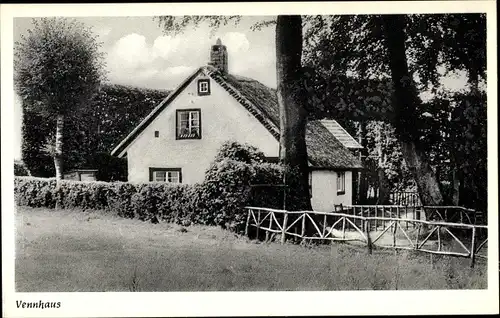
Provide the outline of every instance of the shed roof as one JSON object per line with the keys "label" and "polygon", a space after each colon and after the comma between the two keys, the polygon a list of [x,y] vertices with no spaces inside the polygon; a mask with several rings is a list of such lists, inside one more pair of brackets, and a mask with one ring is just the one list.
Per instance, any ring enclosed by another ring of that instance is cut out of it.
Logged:
{"label": "shed roof", "polygon": [[360,149],[364,148],[335,120],[331,119],[329,120],[321,120],[321,122],[335,137],[337,139],[346,147],[350,149]]}

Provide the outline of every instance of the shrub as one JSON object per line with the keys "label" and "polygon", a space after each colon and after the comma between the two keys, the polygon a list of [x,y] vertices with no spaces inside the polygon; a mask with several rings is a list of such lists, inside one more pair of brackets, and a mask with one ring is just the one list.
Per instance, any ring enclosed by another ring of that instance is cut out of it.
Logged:
{"label": "shrub", "polygon": [[118,182],[114,183],[110,183],[110,186],[107,201],[107,207],[121,217],[132,218],[137,214],[134,212],[132,200],[132,196],[137,193],[137,189],[136,185],[132,183],[122,182]]}
{"label": "shrub", "polygon": [[14,175],[17,176],[30,176],[30,173],[26,166],[22,161],[16,160],[14,162]]}
{"label": "shrub", "polygon": [[247,144],[241,144],[237,142],[233,141],[226,141],[220,148],[214,159],[214,163],[226,160],[233,160],[242,162],[250,164],[257,163],[261,163],[265,161],[265,157],[264,153],[259,150],[255,147],[251,145]]}
{"label": "shrub", "polygon": [[160,220],[177,223],[182,223],[186,221],[193,222],[198,209],[198,196],[197,185],[176,185],[161,183],[146,183],[137,185],[137,192],[132,195],[130,202],[134,217],[146,221],[156,221]]}
{"label": "shrub", "polygon": [[77,208],[99,210],[108,208],[108,196],[110,193],[110,184],[105,182],[87,181],[82,182],[76,181],[67,181],[63,180],[59,184],[55,191],[56,192],[57,204],[62,208]]}
{"label": "shrub", "polygon": [[200,215],[207,224],[213,224],[239,232],[243,232],[247,214],[244,207],[249,205],[267,207],[279,207],[276,202],[282,202],[282,188],[271,186],[254,186],[266,184],[272,185],[281,184],[282,170],[278,164],[264,163],[265,155],[255,147],[245,144],[239,144],[235,142],[226,142],[221,147],[214,161],[206,172],[204,181],[201,186],[200,203]]}
{"label": "shrub", "polygon": [[[281,184],[282,169],[279,165],[262,162],[264,155],[254,147],[232,143],[226,143],[206,173],[204,181],[200,184],[187,185],[185,184],[177,185],[165,183],[141,183],[63,180],[57,185],[55,179],[25,177],[15,177],[15,196],[17,205],[52,208],[56,206],[69,209],[74,208],[110,211],[122,217],[156,222],[160,220],[184,224],[191,223],[220,226],[238,232],[243,232],[247,214],[244,207],[248,205],[271,207],[279,207],[283,197],[282,188],[272,186],[255,188],[254,184]],[[229,158],[222,158],[221,153],[227,154]]]}
{"label": "shrub", "polygon": [[17,177],[16,177],[14,178],[14,197],[16,204],[21,206],[40,207],[55,208],[55,194],[56,182],[54,178]]}

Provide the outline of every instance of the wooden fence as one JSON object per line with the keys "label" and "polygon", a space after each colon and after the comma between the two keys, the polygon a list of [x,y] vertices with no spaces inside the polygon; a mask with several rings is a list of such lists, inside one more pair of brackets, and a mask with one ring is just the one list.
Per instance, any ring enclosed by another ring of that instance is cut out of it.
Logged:
{"label": "wooden fence", "polygon": [[420,199],[418,192],[404,191],[398,191],[396,192],[391,192],[389,195],[389,199],[394,205],[413,206],[418,206],[422,205]]}
{"label": "wooden fence", "polygon": [[[248,237],[252,233],[259,240],[264,233],[266,241],[277,235],[281,235],[281,244],[288,238],[294,238],[302,240],[339,241],[343,242],[356,241],[366,245],[370,254],[373,247],[412,250],[436,254],[464,257],[470,258],[472,268],[477,257],[486,258],[487,254],[480,254],[479,251],[484,251],[487,244],[487,225],[480,225],[469,223],[455,223],[436,220],[424,220],[416,218],[405,218],[397,214],[401,207],[387,206],[372,208],[373,211],[385,211],[383,215],[371,215],[367,212],[372,207],[360,206],[350,206],[340,212],[292,211],[255,207],[247,207],[248,212],[245,232]],[[450,210],[445,207],[433,207],[432,211],[442,215],[441,211]],[[391,213],[387,215],[387,208],[397,211],[395,216]],[[352,209],[353,213],[343,213],[348,211]],[[355,212],[361,211],[362,216]],[[460,208],[456,211],[465,211]]]}

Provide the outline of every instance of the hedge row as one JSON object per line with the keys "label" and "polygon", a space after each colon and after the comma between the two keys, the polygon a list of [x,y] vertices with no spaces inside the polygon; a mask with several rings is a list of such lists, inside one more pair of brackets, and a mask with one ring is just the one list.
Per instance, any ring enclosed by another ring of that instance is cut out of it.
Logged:
{"label": "hedge row", "polygon": [[[184,224],[191,223],[222,226],[237,232],[243,232],[247,214],[243,207],[249,205],[278,207],[282,199],[282,190],[278,187],[261,188],[256,190],[251,184],[273,184],[280,183],[282,171],[279,165],[250,160],[239,160],[237,151],[235,157],[218,158],[207,171],[205,179],[202,183],[190,185],[176,185],[165,183],[98,182],[61,181],[58,186],[54,178],[15,177],[15,196],[16,204],[22,206],[53,208],[57,206],[61,208],[75,208],[111,211],[123,217],[155,222],[160,220]],[[228,144],[229,149],[236,146]],[[245,155],[246,159],[253,157]]]}

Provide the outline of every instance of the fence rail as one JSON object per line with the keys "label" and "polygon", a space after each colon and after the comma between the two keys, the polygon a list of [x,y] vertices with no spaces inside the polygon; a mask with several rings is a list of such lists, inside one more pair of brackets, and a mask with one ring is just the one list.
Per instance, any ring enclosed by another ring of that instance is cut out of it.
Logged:
{"label": "fence rail", "polygon": [[[421,216],[417,218],[412,215],[406,214],[404,218],[400,206],[348,206],[347,208],[334,212],[302,211],[292,211],[255,207],[246,207],[248,211],[245,234],[250,237],[251,231],[258,240],[264,233],[266,241],[277,235],[281,235],[281,243],[285,242],[287,236],[303,240],[338,241],[344,242],[351,241],[356,241],[366,245],[370,254],[373,247],[412,250],[435,254],[456,256],[470,258],[472,268],[477,258],[486,258],[487,254],[478,253],[487,249],[487,225],[474,224],[467,219],[463,219],[466,223],[448,222],[439,218],[428,220]],[[447,207],[422,207],[433,213]],[[464,211],[462,208],[456,211]]]}
{"label": "fence rail", "polygon": [[389,195],[389,199],[392,203],[396,205],[411,206],[415,206],[422,205],[420,199],[418,192],[404,191],[399,191],[395,192],[391,192]]}

